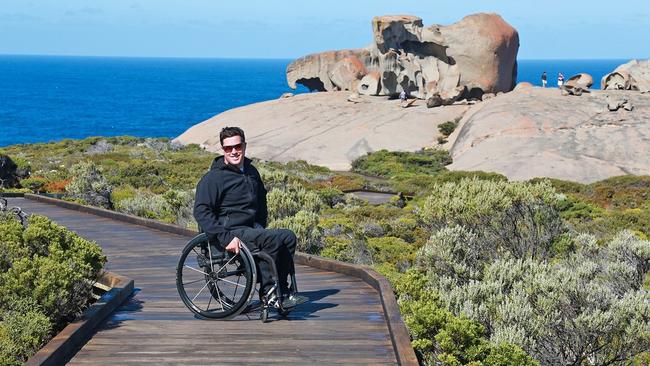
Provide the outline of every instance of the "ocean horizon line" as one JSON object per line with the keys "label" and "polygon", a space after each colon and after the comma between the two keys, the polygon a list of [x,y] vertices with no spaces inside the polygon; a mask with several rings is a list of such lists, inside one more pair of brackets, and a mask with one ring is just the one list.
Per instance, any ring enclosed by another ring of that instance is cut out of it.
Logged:
{"label": "ocean horizon line", "polygon": [[[0,53],[0,57],[41,57],[64,58],[78,58],[131,59],[139,59],[150,60],[154,59],[207,60],[267,60],[284,61],[297,59],[304,56],[294,57],[225,57],[203,56],[147,56],[115,55],[86,55],[64,54],[31,54],[9,53]],[[637,60],[650,59],[650,57],[615,57],[613,58],[517,58],[517,61],[602,61]]]}

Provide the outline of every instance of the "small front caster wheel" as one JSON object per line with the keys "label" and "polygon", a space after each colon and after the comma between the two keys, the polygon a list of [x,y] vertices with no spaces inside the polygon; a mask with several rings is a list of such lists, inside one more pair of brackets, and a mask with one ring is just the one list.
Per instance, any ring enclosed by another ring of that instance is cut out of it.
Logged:
{"label": "small front caster wheel", "polygon": [[267,323],[268,321],[269,310],[268,308],[264,308],[261,310],[260,319],[263,323]]}

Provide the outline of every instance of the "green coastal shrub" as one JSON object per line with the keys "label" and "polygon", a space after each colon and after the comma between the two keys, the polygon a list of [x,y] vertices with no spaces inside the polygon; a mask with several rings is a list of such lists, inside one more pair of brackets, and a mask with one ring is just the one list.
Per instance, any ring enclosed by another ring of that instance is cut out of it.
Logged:
{"label": "green coastal shrub", "polygon": [[52,331],[52,325],[48,317],[38,310],[28,310],[23,313],[16,311],[7,311],[0,315],[0,364],[10,366],[18,366],[23,364],[28,358],[39,350],[46,342],[49,338]]}
{"label": "green coastal shrub", "polygon": [[380,150],[361,157],[352,162],[352,170],[359,173],[375,176],[388,177],[403,173],[411,173],[434,174],[444,169],[444,166],[452,163],[451,158],[448,152],[443,150],[421,150],[417,152],[390,152],[386,150]]}
{"label": "green coastal shrub", "polygon": [[48,182],[49,181],[45,178],[41,177],[32,177],[30,178],[21,180],[20,183],[24,188],[27,188],[33,192],[39,193],[43,191],[45,186]]}
{"label": "green coastal shrub", "polygon": [[194,189],[188,191],[176,190],[169,190],[163,194],[167,209],[174,218],[172,223],[185,227],[196,228],[197,226],[193,214],[195,193]]}
{"label": "green coastal shrub", "polygon": [[425,272],[412,268],[401,275],[389,266],[379,266],[378,270],[389,278],[397,294],[400,311],[412,337],[412,344],[422,364],[431,365],[539,365],[536,361],[517,345],[502,342],[498,344],[490,342],[488,338],[488,333],[482,325],[463,316],[456,316],[441,304],[441,296],[435,291],[430,288],[430,282]]}
{"label": "green coastal shrub", "polygon": [[38,349],[49,340],[52,334],[58,331],[85,309],[91,299],[92,285],[99,276],[106,259],[97,245],[56,224],[44,216],[32,215],[28,217],[28,227],[24,227],[9,215],[0,215],[0,362],[10,365],[21,364]]}
{"label": "green coastal shrub", "polygon": [[120,189],[117,196],[122,198],[114,203],[117,211],[141,217],[158,220],[179,225],[185,227],[195,227],[196,225],[193,217],[194,195],[194,191],[187,191],[169,190],[162,195],[153,193],[146,190],[137,190],[135,191]]}
{"label": "green coastal shrub", "polygon": [[458,225],[475,234],[479,240],[492,248],[491,252],[497,253],[506,251],[518,259],[527,256],[542,257],[550,251],[554,239],[564,232],[565,228],[558,211],[559,202],[563,199],[551,186],[545,183],[536,183],[491,181],[475,179],[464,179],[457,183],[449,183],[434,187],[428,197],[420,214],[423,223],[435,230],[450,226]]}
{"label": "green coastal shrub", "polygon": [[320,246],[321,233],[318,228],[319,217],[316,213],[305,210],[300,210],[291,216],[287,216],[283,218],[270,221],[268,228],[289,229],[293,231],[296,235],[298,240],[297,250],[309,253],[313,253],[317,251]]}
{"label": "green coastal shrub", "polygon": [[174,219],[167,207],[167,203],[163,196],[149,191],[141,190],[137,190],[132,198],[126,198],[116,202],[115,205],[115,209],[120,212],[145,218],[161,220],[167,222],[173,222]]}
{"label": "green coastal shrub", "polygon": [[444,137],[448,137],[453,133],[457,126],[457,123],[454,121],[447,121],[441,124],[437,126],[439,131]]}
{"label": "green coastal shrub", "polygon": [[323,240],[323,247],[319,254],[321,256],[345,262],[354,263],[358,257],[353,238],[345,237],[325,237]]}
{"label": "green coastal shrub", "polygon": [[313,252],[317,251],[320,246],[321,233],[318,227],[319,219],[319,214],[323,206],[323,202],[317,193],[307,190],[301,186],[291,184],[283,188],[276,188],[270,191],[267,195],[267,201],[269,216],[268,228],[281,228],[292,229],[298,238],[298,250]]}
{"label": "green coastal shrub", "polygon": [[367,247],[374,262],[375,263],[383,263],[402,264],[406,263],[410,264],[414,259],[415,250],[413,246],[402,239],[394,237],[385,237],[369,238],[367,242]]}
{"label": "green coastal shrub", "polygon": [[72,181],[66,187],[66,194],[68,197],[86,204],[112,209],[113,206],[110,197],[112,187],[104,177],[101,170],[96,164],[91,161],[81,161],[71,167]]}
{"label": "green coastal shrub", "polygon": [[525,350],[543,365],[578,364],[589,358],[591,365],[623,364],[650,346],[650,323],[646,320],[650,313],[650,294],[642,288],[650,267],[650,242],[640,240],[629,232],[621,234],[605,246],[599,246],[593,237],[583,236],[576,238],[576,250],[565,257],[550,261],[540,258],[516,258],[508,253],[494,257],[486,252],[477,236],[461,227],[457,226],[442,229],[432,236],[431,240],[421,251],[418,267],[427,274],[430,286],[444,296],[439,298],[440,304],[457,316],[464,316],[483,325],[493,344],[515,344]]}
{"label": "green coastal shrub", "polygon": [[326,205],[333,208],[336,204],[344,202],[344,193],[340,190],[335,188],[328,187],[317,190],[317,194],[321,197],[321,199]]}
{"label": "green coastal shrub", "polygon": [[267,194],[267,201],[269,216],[269,221],[277,220],[294,215],[300,211],[304,211],[312,213],[319,213],[322,207],[323,203],[320,197],[315,193],[297,185],[291,185],[284,188],[274,189]]}

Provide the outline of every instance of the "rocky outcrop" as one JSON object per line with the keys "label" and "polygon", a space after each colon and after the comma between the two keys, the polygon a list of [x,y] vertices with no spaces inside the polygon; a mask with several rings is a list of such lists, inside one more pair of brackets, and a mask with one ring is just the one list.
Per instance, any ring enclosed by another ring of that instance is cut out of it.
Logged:
{"label": "rocky outcrop", "polygon": [[9,156],[0,154],[0,188],[20,188],[20,180],[29,176],[29,171],[22,171]]}
{"label": "rocky outcrop", "polygon": [[481,170],[501,173],[512,179],[523,180],[539,177],[549,177],[589,183],[613,176],[628,174],[645,175],[650,174],[650,95],[629,91],[593,91],[578,98],[561,96],[557,89],[531,87],[519,89],[473,106],[465,115],[452,135],[448,139],[454,163],[447,167],[454,170]]}
{"label": "rocky outcrop", "polygon": [[482,94],[509,91],[514,87],[517,72],[516,59],[519,43],[518,32],[496,14],[482,13],[468,16],[449,26],[433,25],[425,28],[420,17],[403,15],[375,17],[372,22],[374,42],[366,48],[354,50],[332,51],[305,56],[291,63],[287,69],[287,80],[290,87],[295,88],[297,83],[317,91],[351,90],[366,95],[396,95],[404,91],[410,95],[424,99],[431,97],[449,100],[448,95],[455,94],[458,87],[463,89],[462,98],[480,98]]}
{"label": "rocky outcrop", "polygon": [[635,90],[645,92],[650,91],[650,60],[643,60],[641,61],[633,60],[618,67],[612,72],[604,76],[601,80],[601,89],[606,90]]}
{"label": "rocky outcrop", "polygon": [[297,160],[303,160],[337,170],[349,170],[353,160],[369,152],[385,149],[396,151],[417,151],[424,147],[436,146],[439,133],[437,126],[442,123],[459,118],[470,107],[466,105],[455,105],[429,109],[422,103],[417,103],[407,108],[400,108],[400,101],[353,94],[348,91],[298,94],[290,98],[267,101],[229,110],[192,127],[173,141],[185,144],[195,143],[211,151],[220,152],[219,133],[222,127],[235,125],[243,128],[246,133],[248,156],[266,160],[285,162]]}
{"label": "rocky outcrop", "polygon": [[296,89],[296,84],[302,84],[311,91],[320,91],[341,90],[341,88],[335,85],[331,80],[331,76],[338,62],[345,59],[352,60],[356,59],[360,64],[365,65],[369,62],[370,54],[368,50],[358,49],[360,50],[350,50],[332,51],[309,55],[298,59],[294,61],[288,66],[286,71],[288,84],[292,89]]}

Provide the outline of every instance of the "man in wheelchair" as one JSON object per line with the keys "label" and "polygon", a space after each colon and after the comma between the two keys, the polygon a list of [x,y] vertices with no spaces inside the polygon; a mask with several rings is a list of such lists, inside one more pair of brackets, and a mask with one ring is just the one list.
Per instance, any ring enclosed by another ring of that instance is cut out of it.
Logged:
{"label": "man in wheelchair", "polygon": [[[202,178],[197,185],[194,210],[194,216],[202,231],[206,233],[211,243],[215,243],[223,249],[237,255],[244,244],[251,252],[262,251],[271,257],[277,269],[279,284],[275,283],[269,263],[262,261],[258,262],[260,277],[260,300],[265,303],[274,302],[281,302],[283,308],[291,308],[307,299],[294,293],[289,288],[288,277],[295,272],[293,260],[297,242],[295,234],[288,229],[266,229],[268,213],[267,209],[266,190],[258,171],[245,156],[246,146],[244,131],[237,127],[224,127],[220,133],[220,140],[224,155],[215,159],[210,169]],[[280,287],[281,297],[277,298],[276,286]]]}

